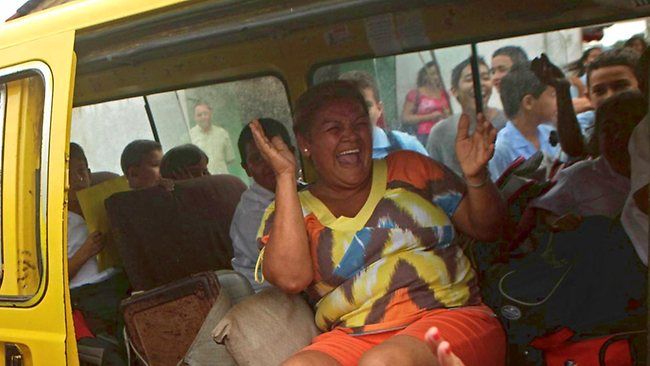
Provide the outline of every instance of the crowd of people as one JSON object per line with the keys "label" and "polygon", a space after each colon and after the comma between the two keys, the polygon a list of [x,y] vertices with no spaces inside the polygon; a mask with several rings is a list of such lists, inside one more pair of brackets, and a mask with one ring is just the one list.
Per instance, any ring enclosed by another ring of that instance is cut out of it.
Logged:
{"label": "crowd of people", "polygon": [[[313,86],[297,100],[294,110],[295,147],[282,122],[260,117],[244,127],[237,142],[242,167],[253,181],[236,208],[230,232],[234,251],[233,268],[244,275],[258,292],[271,285],[289,293],[306,293],[314,307],[316,324],[322,332],[311,344],[288,359],[285,365],[389,365],[451,365],[504,364],[506,357],[506,335],[496,313],[482,302],[478,274],[459,243],[462,236],[484,245],[503,239],[503,228],[508,220],[508,204],[495,184],[519,160],[544,155],[536,179],[555,183],[529,204],[545,230],[556,232],[577,230],[587,217],[602,216],[621,222],[639,261],[648,266],[648,189],[650,166],[647,108],[649,54],[640,39],[621,49],[590,48],[564,73],[543,54],[531,61],[520,47],[508,46],[495,50],[490,63],[478,58],[483,113],[477,115],[470,58],[453,67],[449,93],[444,89],[437,64],[428,62],[417,74],[417,87],[407,94],[401,117],[411,133],[384,128],[381,95],[372,76],[360,71],[344,73],[339,79]],[[82,147],[71,143],[68,242],[70,286],[76,309],[83,311],[91,331],[119,335],[115,327],[100,328],[94,320],[119,322],[116,303],[127,294],[128,281],[117,267],[99,271],[95,257],[105,244],[100,234],[88,232],[75,194],[90,185],[90,171]],[[131,189],[146,189],[159,185],[172,191],[175,181],[228,172],[226,166],[235,159],[227,132],[211,123],[212,108],[202,101],[193,108],[197,124],[191,132],[194,143],[175,147],[165,153],[156,141],[135,140],[124,149],[120,164]],[[315,167],[317,178],[305,186],[298,178],[296,152]],[[488,106],[494,87],[500,92],[503,111]],[[455,97],[463,110],[452,115],[449,96]],[[262,261],[263,282],[256,281],[256,262]]]}

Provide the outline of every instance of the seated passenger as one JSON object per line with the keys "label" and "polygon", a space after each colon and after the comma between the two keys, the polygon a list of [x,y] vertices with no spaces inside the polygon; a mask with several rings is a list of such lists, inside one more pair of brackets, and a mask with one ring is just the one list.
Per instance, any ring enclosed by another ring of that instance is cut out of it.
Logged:
{"label": "seated passenger", "polygon": [[541,150],[546,157],[553,159],[558,157],[561,151],[559,146],[552,146],[550,139],[551,132],[553,128],[547,124],[555,122],[557,115],[557,108],[555,92],[554,88],[541,82],[528,67],[519,66],[512,69],[501,81],[501,98],[505,113],[509,120],[504,128],[498,133],[495,148],[494,156],[488,165],[493,180],[498,179],[508,166],[520,156],[527,159],[537,152]]}
{"label": "seated passenger", "polygon": [[[73,310],[81,311],[88,327],[94,336],[107,335],[116,339],[121,339],[121,331],[119,309],[120,301],[127,296],[127,291],[129,287],[128,281],[122,271],[115,268],[109,268],[100,272],[96,255],[104,248],[105,239],[100,232],[89,233],[77,197],[77,192],[90,186],[90,172],[85,154],[82,148],[77,143],[70,143],[70,149],[68,202],[69,200],[67,241],[68,255],[68,273],[70,280],[70,292]],[[115,362],[110,364],[126,364],[116,346],[93,337],[80,338],[78,343],[92,347],[99,347],[104,349],[104,360]]]}
{"label": "seated passenger", "polygon": [[415,151],[424,155],[428,155],[428,153],[416,137],[404,132],[395,130],[390,130],[386,131],[378,126],[378,121],[383,118],[383,104],[379,97],[379,91],[371,75],[362,71],[352,71],[340,75],[339,79],[352,81],[356,83],[368,106],[370,119],[372,125],[373,149],[372,159],[379,159],[383,158],[393,151],[400,150],[408,150]]}
{"label": "seated passenger", "polygon": [[185,144],[170,149],[163,157],[160,164],[160,174],[163,178],[175,180],[185,180],[210,175],[207,167],[209,161],[208,157],[198,146],[191,144]]}
{"label": "seated passenger", "polygon": [[481,120],[472,136],[468,133],[469,121],[464,119],[460,122],[456,148],[464,175],[464,180],[442,165],[422,155],[408,151],[397,151],[382,160],[372,160],[371,125],[365,100],[353,83],[339,80],[318,85],[305,92],[296,103],[294,125],[301,153],[314,164],[319,178],[306,189],[297,194],[295,187],[296,160],[290,149],[277,138],[269,141],[258,122],[251,125],[258,149],[272,167],[276,178],[276,200],[266,211],[258,236],[262,246],[263,273],[272,284],[289,293],[306,292],[316,304],[315,322],[324,333],[315,338],[312,344],[291,357],[284,365],[422,365],[435,364],[436,356],[424,338],[427,330],[435,325],[464,363],[471,365],[502,365],[505,360],[505,340],[503,330],[490,309],[481,302],[476,274],[455,238],[457,230],[475,238],[491,241],[499,237],[505,214],[504,205],[486,170],[496,133],[489,122]]}
{"label": "seated passenger", "polygon": [[[574,224],[578,224],[582,217],[599,215],[615,218],[620,214],[630,190],[630,156],[626,148],[633,130],[646,113],[647,104],[640,92],[624,92],[610,98],[599,107],[596,113],[596,131],[592,140],[594,153],[601,154],[596,159],[582,161],[560,171],[557,176],[557,182],[550,191],[533,202],[531,206],[547,210],[546,222],[553,229],[572,229]],[[556,221],[561,216],[565,216],[562,220]]]}
{"label": "seated passenger", "polygon": [[[243,194],[234,214],[230,229],[230,235],[232,242],[234,254],[232,261],[232,268],[244,275],[250,282],[256,292],[266,287],[271,287],[268,283],[260,284],[255,281],[254,271],[259,253],[257,234],[264,212],[275,197],[276,179],[272,169],[261,155],[253,139],[250,125],[246,125],[240,134],[238,141],[238,147],[242,160],[241,165],[253,181],[250,187]],[[268,118],[262,118],[258,120],[268,138],[279,137],[290,150],[294,151],[288,132],[281,122]],[[294,189],[295,187],[295,171],[294,173]]]}
{"label": "seated passenger", "polygon": [[[570,90],[571,84],[564,76],[561,70],[551,63],[545,54],[532,61],[531,68],[542,82],[555,88],[557,95],[557,128],[559,140],[562,150],[571,158],[582,158],[588,154],[586,142],[590,140],[593,130],[596,113],[592,110],[581,113],[576,116],[571,97]],[[617,93],[625,91],[638,91],[638,81],[634,72],[639,58],[634,52],[623,49],[616,49],[603,52],[587,66],[586,73],[587,90],[586,95],[589,99],[593,108],[597,109],[606,99]]]}
{"label": "seated passenger", "polygon": [[[462,174],[462,170],[455,153],[455,143],[460,119],[463,114],[470,118],[470,132],[473,132],[476,125],[476,106],[474,96],[471,62],[469,58],[454,67],[451,77],[451,93],[458,101],[462,108],[462,112],[451,116],[440,122],[432,128],[427,141],[427,149],[431,158],[444,164],[457,174]],[[502,111],[486,106],[492,94],[492,82],[489,75],[488,68],[483,59],[479,59],[479,67],[484,110],[488,120],[490,120],[497,132],[504,127],[507,120]]]}
{"label": "seated passenger", "polygon": [[160,166],[163,154],[161,145],[157,142],[148,140],[135,140],[128,144],[123,151],[121,157],[121,168],[129,183],[130,188],[135,189],[145,189],[161,184]]}

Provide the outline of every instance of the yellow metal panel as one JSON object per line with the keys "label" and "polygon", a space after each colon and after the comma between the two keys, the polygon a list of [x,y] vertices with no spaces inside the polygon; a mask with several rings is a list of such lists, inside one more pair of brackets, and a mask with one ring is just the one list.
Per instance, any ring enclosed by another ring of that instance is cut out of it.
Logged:
{"label": "yellow metal panel", "polygon": [[186,3],[186,0],[79,0],[16,19],[0,25],[0,49],[32,40],[64,32],[77,30],[157,10],[174,5]]}
{"label": "yellow metal panel", "polygon": [[[0,71],[11,65],[47,64],[45,70],[46,97],[44,105],[46,118],[43,122],[51,126],[44,137],[46,153],[42,169],[46,172],[47,192],[40,192],[47,196],[47,205],[41,206],[41,202],[28,202],[32,193],[25,189],[33,184],[37,173],[28,169],[42,158],[36,152],[41,144],[35,123],[37,111],[8,105],[5,135],[5,147],[20,154],[13,158],[4,158],[3,183],[11,187],[3,191],[3,218],[7,220],[12,211],[20,216],[3,223],[4,245],[7,252],[15,249],[20,237],[29,237],[27,231],[12,232],[11,227],[35,227],[34,210],[38,207],[43,213],[40,217],[40,249],[43,254],[43,280],[32,298],[26,302],[12,301],[0,301],[0,345],[7,343],[17,344],[23,353],[27,365],[51,365],[78,364],[73,330],[70,319],[69,292],[67,288],[67,262],[65,233],[66,213],[64,204],[66,172],[66,149],[68,139],[74,65],[73,45],[75,32],[62,32],[55,35],[5,49],[0,49]],[[28,84],[18,92],[13,86],[9,97],[22,103],[32,90]],[[26,282],[26,288],[33,290],[33,282]],[[10,191],[17,192],[17,197],[10,197]],[[20,261],[21,257],[16,255],[15,260]],[[13,169],[12,174],[6,168]],[[21,187],[27,181],[32,182]],[[27,203],[27,207],[18,208]],[[20,284],[14,290],[19,291]],[[14,239],[10,241],[8,234]]]}

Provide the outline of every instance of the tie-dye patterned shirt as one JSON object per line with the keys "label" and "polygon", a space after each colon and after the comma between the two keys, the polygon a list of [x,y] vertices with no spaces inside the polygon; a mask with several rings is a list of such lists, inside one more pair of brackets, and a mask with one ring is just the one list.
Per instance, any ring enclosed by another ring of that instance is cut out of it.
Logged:
{"label": "tie-dye patterned shirt", "polygon": [[[402,328],[416,320],[427,310],[479,304],[480,298],[475,273],[460,247],[454,243],[455,231],[450,219],[457,208],[466,190],[463,181],[446,167],[422,155],[407,150],[390,154],[385,160],[374,160],[373,165],[373,181],[369,197],[356,217],[335,217],[324,204],[307,190],[299,193],[310,246],[314,271],[314,281],[306,291],[316,303],[316,324],[323,332],[338,327],[355,334],[387,331]],[[274,220],[274,203],[265,212],[258,236],[261,244],[266,243]]]}

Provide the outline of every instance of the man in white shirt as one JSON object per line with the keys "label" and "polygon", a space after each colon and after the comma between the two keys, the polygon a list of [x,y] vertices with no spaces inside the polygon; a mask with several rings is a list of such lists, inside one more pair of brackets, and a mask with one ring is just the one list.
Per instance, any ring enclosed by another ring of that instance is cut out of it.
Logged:
{"label": "man in white shirt", "polygon": [[212,124],[212,109],[206,102],[198,102],[194,108],[194,117],[196,124],[190,131],[190,137],[191,141],[205,152],[209,158],[208,169],[211,174],[229,174],[228,165],[234,162],[235,158],[231,141],[227,131],[219,126]]}
{"label": "man in white shirt", "polygon": [[596,115],[596,129],[591,149],[594,154],[600,152],[599,158],[579,162],[559,172],[557,182],[551,190],[533,202],[532,206],[546,210],[545,221],[552,229],[571,229],[580,223],[583,217],[600,215],[615,218],[620,214],[630,191],[630,157],[626,148],[632,131],[646,113],[646,103],[641,93],[628,91],[615,95],[604,102],[598,109]]}
{"label": "man in white shirt", "polygon": [[[259,152],[253,138],[250,126],[246,125],[239,136],[238,146],[242,159],[241,165],[253,181],[249,189],[244,192],[234,214],[230,230],[230,236],[233,244],[234,256],[232,260],[233,269],[243,274],[249,281],[256,292],[271,286],[267,281],[262,284],[256,283],[254,276],[255,267],[260,251],[257,241],[257,235],[262,218],[266,209],[274,199],[276,183],[274,172]],[[281,137],[285,144],[293,151],[293,147],[287,130],[280,122],[269,118],[261,118],[259,121],[266,135],[270,139],[275,136]]]}

